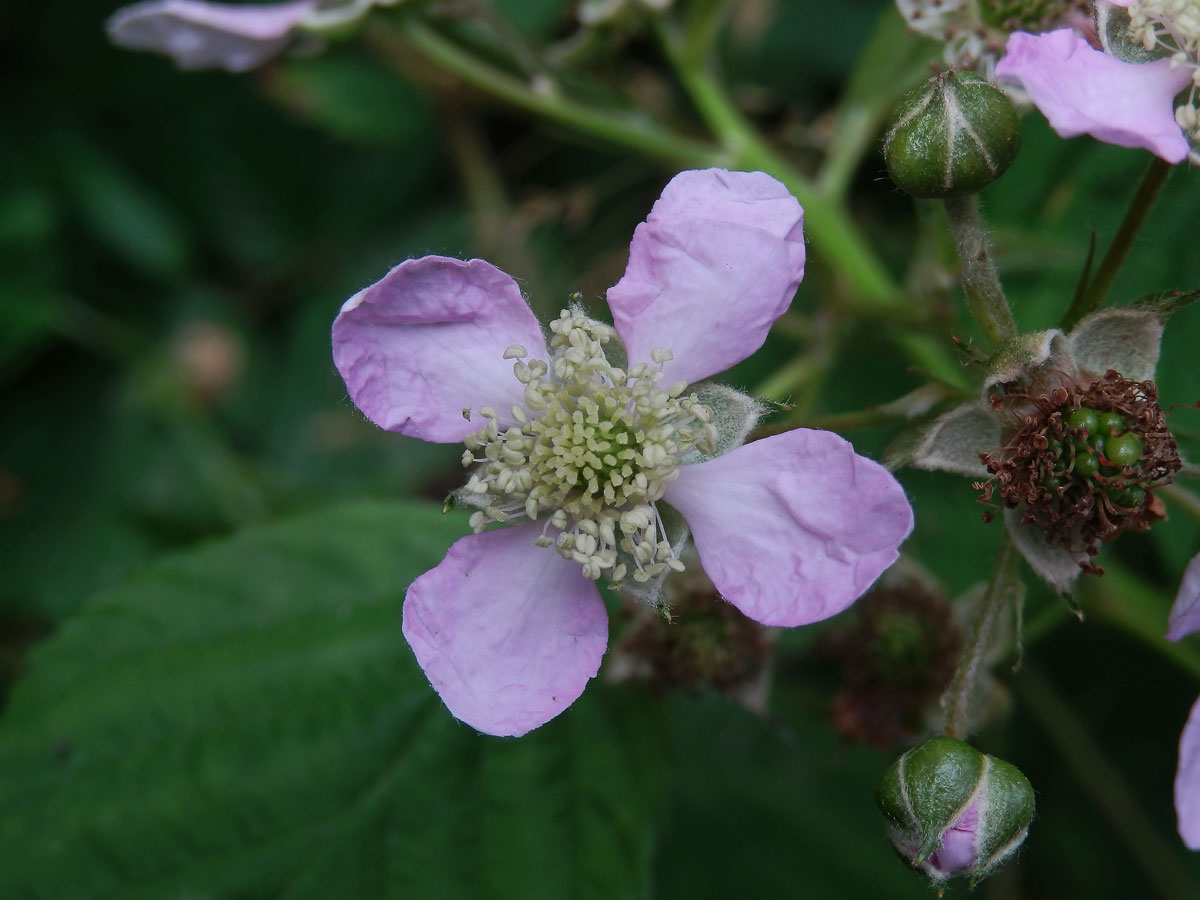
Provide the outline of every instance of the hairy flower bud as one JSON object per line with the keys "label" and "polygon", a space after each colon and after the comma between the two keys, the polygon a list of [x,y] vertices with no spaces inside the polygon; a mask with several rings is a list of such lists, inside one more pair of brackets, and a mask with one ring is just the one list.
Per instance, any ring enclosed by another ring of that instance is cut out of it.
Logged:
{"label": "hairy flower bud", "polygon": [[877,786],[877,802],[888,823],[888,833],[897,851],[908,863],[926,874],[935,884],[957,875],[970,875],[972,886],[993,871],[1023,843],[1034,814],[1033,788],[1023,774],[1011,764],[984,754],[964,742],[939,735],[906,752],[886,772]]}
{"label": "hairy flower bud", "polygon": [[1008,99],[1001,91],[976,74],[963,71],[952,71],[935,75],[902,97],[893,109],[884,143],[885,163],[895,185],[913,196],[931,198],[955,196],[977,192],[1001,176],[1013,161],[1020,146],[1020,120]]}

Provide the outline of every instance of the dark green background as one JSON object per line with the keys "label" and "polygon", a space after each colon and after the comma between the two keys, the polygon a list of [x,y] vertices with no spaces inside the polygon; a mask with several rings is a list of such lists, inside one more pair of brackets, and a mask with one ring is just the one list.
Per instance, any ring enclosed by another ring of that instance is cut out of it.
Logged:
{"label": "dark green background", "polygon": [[[452,721],[421,677],[398,631],[403,590],[466,526],[436,505],[458,476],[457,452],[378,432],[355,412],[329,359],[328,328],[342,300],[401,260],[426,253],[487,257],[519,278],[539,314],[553,313],[573,290],[594,301],[622,272],[629,236],[673,171],[549,128],[439,80],[419,58],[403,61],[404,79],[353,41],[242,76],[177,72],[165,59],[116,51],[102,35],[109,3],[52,0],[0,10],[0,654],[0,896],[17,898],[484,897],[927,897],[928,888],[892,857],[873,809],[872,782],[897,753],[851,744],[833,734],[828,707],[835,679],[808,651],[817,627],[783,637],[770,718],[759,719],[711,693],[663,698],[598,680],[568,713],[520,742],[485,738]],[[1052,623],[1027,650],[1028,677],[998,668],[1014,702],[978,741],[1022,768],[1038,790],[1039,815],[1020,861],[979,889],[986,898],[1200,897],[1200,862],[1175,837],[1171,794],[1176,738],[1198,686],[1196,675],[1096,615],[1085,626],[1053,617],[1059,602],[1033,587],[1028,615]],[[984,196],[1004,276],[1022,327],[1049,327],[1063,311],[1093,228],[1104,246],[1147,160],[1143,153],[1057,137],[1033,114],[1013,170]],[[720,44],[727,82],[768,134],[803,165],[815,155],[821,112],[832,105],[884,3],[762,2],[746,7]],[[908,549],[955,594],[986,577],[998,531],[982,524],[969,486],[955,477],[901,472],[919,522]],[[1199,546],[1196,523],[1178,512],[1150,535],[1127,537],[1105,557],[1121,574],[1084,594],[1084,604],[1123,604],[1161,625],[1184,563]],[[1119,302],[1159,289],[1200,287],[1195,241],[1200,180],[1177,170],[1112,295]],[[861,322],[823,384],[812,412],[833,414],[887,401],[921,381],[886,339],[887,324]],[[913,202],[892,190],[872,150],[853,182],[853,213],[899,278],[916,252]],[[642,79],[667,120],[699,132],[647,38],[633,28],[607,64],[625,88]],[[218,396],[199,396],[183,376],[177,347],[197,322],[216,327],[243,355]],[[1196,402],[1200,311],[1190,308],[1170,323],[1158,380],[1166,404]],[[520,37],[536,47],[570,33],[570,5],[554,0],[503,0],[494,6]],[[750,387],[787,360],[796,346],[778,337],[730,378]],[[807,315],[825,301],[819,244],[794,308]],[[937,341],[971,333],[956,299],[926,326]],[[1184,451],[1196,449],[1200,413],[1179,408],[1170,415]],[[1107,767],[1062,745],[1075,718]],[[892,433],[883,428],[850,435],[864,452],[879,455]]]}

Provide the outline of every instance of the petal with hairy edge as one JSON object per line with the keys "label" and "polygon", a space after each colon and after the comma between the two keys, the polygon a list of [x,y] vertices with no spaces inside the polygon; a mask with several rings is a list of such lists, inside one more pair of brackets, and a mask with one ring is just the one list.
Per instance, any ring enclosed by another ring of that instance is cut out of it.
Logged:
{"label": "petal with hairy edge", "polygon": [[768,175],[710,169],[682,172],[672,179],[644,222],[635,229],[625,276],[606,293],[617,331],[624,342],[631,364],[650,362],[654,348],[671,349],[675,358],[664,365],[664,386],[681,380],[692,383],[731,367],[761,347],[772,324],[788,308],[804,273],[803,210],[782,184]]}
{"label": "petal with hairy edge", "polygon": [[333,358],[355,404],[371,421],[385,429],[433,442],[456,443],[481,426],[466,420],[462,410],[493,406],[505,424],[513,404],[523,405],[524,387],[513,374],[513,361],[502,358],[506,347],[520,343],[534,357],[547,358],[546,346],[536,319],[512,278],[486,261],[429,256],[401,263],[375,284],[354,295],[343,306],[333,325]]}
{"label": "petal with hairy edge", "polygon": [[1169,623],[1166,638],[1171,641],[1177,641],[1200,630],[1200,555],[1196,555],[1189,563],[1182,578],[1180,587],[1169,616]]}
{"label": "petal with hairy edge", "polygon": [[1185,844],[1192,850],[1200,850],[1200,698],[1192,708],[1180,739],[1178,767],[1174,787],[1174,793],[1179,833]]}
{"label": "petal with hairy edge", "polygon": [[1126,63],[1092,48],[1069,28],[1037,35],[1017,32],[1009,36],[1004,57],[995,66],[996,79],[1021,85],[1060,136],[1073,137],[1087,132],[1101,141],[1127,147],[1145,148],[1172,164],[1186,159],[1189,147],[1174,117],[1173,99],[1191,80],[1191,70],[1185,67],[1173,68],[1169,59],[1143,63]]}
{"label": "petal with hairy edge", "polygon": [[405,596],[402,630],[424,672],[452,715],[480,731],[499,736],[519,736],[551,720],[574,702],[597,672],[608,641],[607,613],[595,583],[583,577],[579,565],[560,556],[554,549],[534,546],[540,525],[527,525],[466,536],[452,545],[440,565],[418,577]]}
{"label": "petal with hairy edge", "polygon": [[899,484],[884,467],[855,453],[849,442],[829,432],[799,429],[753,442],[710,461],[680,468],[678,478],[670,484],[664,498],[683,514],[691,528],[703,568],[724,597],[750,617],[766,625],[793,626],[822,620],[847,608],[898,557],[898,548],[913,528],[912,511]]}
{"label": "petal with hairy edge", "polygon": [[184,0],[151,0],[120,9],[110,17],[106,26],[109,37],[117,45],[129,49],[153,51],[169,55],[181,69],[221,68],[231,72],[241,72],[254,68],[281,51],[288,41],[290,32],[317,9],[317,0],[284,3],[235,5]]}

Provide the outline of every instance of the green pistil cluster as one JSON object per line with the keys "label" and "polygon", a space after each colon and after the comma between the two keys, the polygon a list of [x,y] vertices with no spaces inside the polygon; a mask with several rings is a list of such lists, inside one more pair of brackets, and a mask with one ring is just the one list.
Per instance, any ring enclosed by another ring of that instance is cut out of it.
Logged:
{"label": "green pistil cluster", "polygon": [[1012,387],[992,402],[1015,426],[1004,448],[980,456],[992,477],[976,484],[982,504],[1020,510],[1020,522],[1043,529],[1048,542],[1060,544],[1073,553],[1095,556],[1100,545],[1128,529],[1143,530],[1161,516],[1161,502],[1154,498],[1153,489],[1167,482],[1182,467],[1152,382],[1133,382],[1112,371],[1087,386],[1059,385],[1044,393]]}
{"label": "green pistil cluster", "polygon": [[680,382],[665,390],[658,386],[669,352],[654,350],[651,364],[637,364],[627,371],[611,364],[605,350],[615,339],[613,328],[566,309],[550,326],[552,359],[526,361],[527,349],[518,345],[509,346],[504,357],[514,359],[514,375],[524,386],[524,407],[515,404],[504,418],[489,406],[478,411],[488,423],[465,439],[464,466],[478,465],[457,497],[478,509],[470,519],[476,533],[495,522],[545,521],[537,542],[580,564],[586,577],[645,582],[669,570],[683,570],[676,547],[669,541],[657,504],[676,475],[681,459],[694,451],[709,452],[716,437],[708,409]]}
{"label": "green pistil cluster", "polygon": [[1141,508],[1145,501],[1147,491],[1137,483],[1144,477],[1137,467],[1144,450],[1144,444],[1131,430],[1131,424],[1126,417],[1115,411],[1102,412],[1086,407],[1069,410],[1063,417],[1067,431],[1062,440],[1048,438],[1049,470],[1042,481],[1043,487],[1053,496],[1064,498],[1081,491],[1100,490],[1118,508],[1135,511]]}

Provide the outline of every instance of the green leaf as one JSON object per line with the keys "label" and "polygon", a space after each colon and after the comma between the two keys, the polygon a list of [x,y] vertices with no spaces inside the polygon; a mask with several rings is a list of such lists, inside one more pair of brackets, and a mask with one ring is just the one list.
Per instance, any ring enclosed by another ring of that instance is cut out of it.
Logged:
{"label": "green leaf", "polygon": [[145,276],[168,278],[181,276],[190,263],[192,252],[191,236],[174,208],[124,164],[88,140],[65,136],[56,140],[52,146],[59,173],[75,213],[92,238],[112,251]]}
{"label": "green leaf", "polygon": [[292,60],[275,70],[266,83],[272,98],[314,126],[340,139],[367,146],[411,146],[426,138],[432,124],[429,103],[412,87],[381,64],[368,60],[338,55]]}
{"label": "green leaf", "polygon": [[118,898],[479,898],[627,897],[644,895],[653,843],[654,792],[644,778],[661,753],[647,746],[655,731],[630,714],[607,709],[597,691],[530,737],[516,742],[481,736],[452,719],[417,669],[399,631],[403,589],[461,533],[461,522],[429,506],[360,503],[235,536],[149,567],[121,587],[99,595],[34,654],[0,730],[0,810],[0,896]]}

